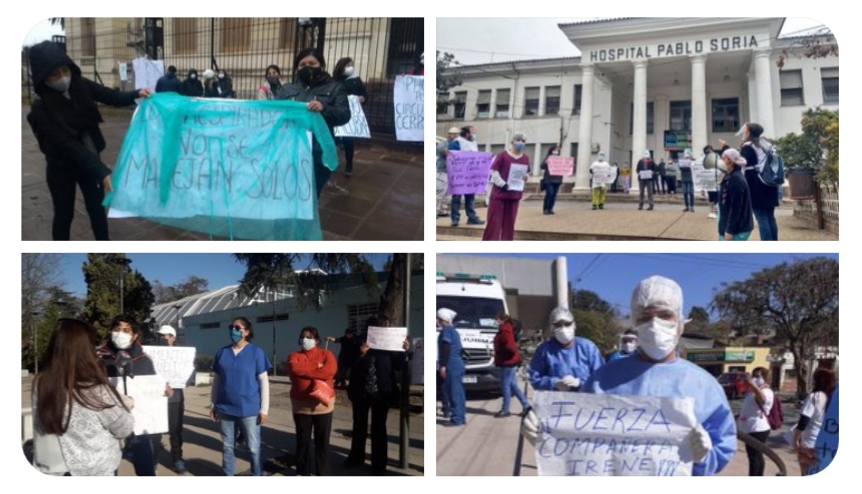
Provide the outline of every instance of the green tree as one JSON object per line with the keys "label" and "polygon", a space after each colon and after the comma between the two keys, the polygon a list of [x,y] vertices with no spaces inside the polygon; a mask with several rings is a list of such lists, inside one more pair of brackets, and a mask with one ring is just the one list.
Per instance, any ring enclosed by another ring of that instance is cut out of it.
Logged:
{"label": "green tree", "polygon": [[826,257],[818,257],[806,260],[780,264],[753,274],[748,280],[723,284],[721,290],[714,297],[712,305],[731,326],[751,334],[768,335],[774,331],[774,343],[785,345],[794,357],[797,379],[797,395],[801,398],[807,394],[808,388],[809,361],[814,357],[815,348],[823,346],[838,345],[838,288],[839,266],[837,261]]}
{"label": "green tree", "polygon": [[445,113],[449,105],[454,102],[449,97],[449,89],[462,85],[462,80],[460,74],[456,68],[459,64],[455,59],[454,54],[436,51],[436,101],[437,113]]}
{"label": "green tree", "polygon": [[838,45],[836,40],[829,29],[825,26],[814,32],[799,36],[794,36],[790,39],[790,46],[781,51],[776,61],[776,64],[780,70],[784,67],[787,58],[803,58],[816,59],[839,55]]}
{"label": "green tree", "polygon": [[788,169],[799,168],[811,168],[817,172],[816,179],[821,183],[838,186],[839,156],[838,152],[839,130],[839,112],[817,108],[808,110],[803,114],[801,122],[802,130],[801,134],[791,133],[775,141],[778,151],[784,160]]}
{"label": "green tree", "polygon": [[129,269],[121,263],[128,260],[125,254],[88,254],[87,259],[82,268],[87,286],[87,295],[84,305],[85,317],[104,335],[109,331],[111,320],[121,313],[120,292],[120,281],[121,275],[123,280],[123,308],[125,313],[144,326],[148,323],[155,298],[150,284],[140,272]]}
{"label": "green tree", "polygon": [[617,345],[619,336],[623,330],[618,321],[618,312],[611,304],[604,300],[597,293],[587,290],[576,290],[570,292],[570,307],[575,319],[577,336],[589,339],[598,346],[601,352],[605,354],[612,350]]}
{"label": "green tree", "polygon": [[689,320],[685,326],[685,331],[688,332],[701,334],[708,333],[710,328],[710,319],[708,311],[704,308],[699,306],[694,306],[690,311],[687,319]]}

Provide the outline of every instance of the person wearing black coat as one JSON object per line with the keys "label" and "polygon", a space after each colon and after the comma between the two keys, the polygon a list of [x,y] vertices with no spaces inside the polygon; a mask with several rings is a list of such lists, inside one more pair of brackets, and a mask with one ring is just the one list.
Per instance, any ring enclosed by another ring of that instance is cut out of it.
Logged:
{"label": "person wearing black coat", "polygon": [[176,73],[177,70],[175,66],[169,66],[168,69],[167,74],[158,79],[155,89],[155,93],[170,92],[174,92],[182,95],[183,87],[182,82],[177,78]]}
{"label": "person wearing black coat", "polygon": [[[653,197],[655,189],[655,184],[657,169],[655,162],[651,160],[651,155],[648,150],[643,152],[643,158],[637,162],[635,171],[638,175],[640,196],[639,197],[639,210],[643,210],[644,193],[647,192],[649,205],[648,210],[654,210],[654,201]],[[647,171],[651,172],[652,179],[642,179],[640,174]]]}
{"label": "person wearing black coat", "polygon": [[718,224],[719,240],[732,240],[743,241],[748,239],[753,229],[752,208],[752,203],[748,186],[742,170],[747,162],[736,149],[727,149],[722,154],[722,158],[727,168],[728,172],[721,181],[719,192],[719,213]]}
{"label": "person wearing black coat", "polygon": [[[339,60],[333,73],[333,78],[343,84],[347,94],[356,96],[361,105],[368,99],[368,94],[365,86],[360,78],[355,73],[354,61],[351,58],[347,57]],[[349,177],[352,175],[354,150],[354,137],[342,137],[341,139],[344,150],[346,164],[345,175]]]}
{"label": "person wearing black coat", "polygon": [[187,78],[183,81],[183,85],[181,94],[190,97],[202,97],[204,93],[204,88],[199,76],[198,71],[194,69],[190,69],[187,74]]}
{"label": "person wearing black coat", "polygon": [[214,87],[216,94],[215,96],[221,98],[235,98],[236,96],[232,86],[232,79],[228,75],[225,70],[220,70],[217,77]]}
{"label": "person wearing black coat", "polygon": [[548,154],[543,162],[540,166],[540,170],[544,170],[544,174],[540,184],[545,193],[543,208],[544,215],[554,215],[553,210],[558,192],[563,182],[563,177],[550,174],[547,162],[550,156],[560,156],[560,148],[557,146],[552,146],[549,150]]}
{"label": "person wearing black coat", "polygon": [[[334,138],[334,127],[347,124],[350,119],[350,110],[346,92],[343,84],[333,79],[325,70],[325,60],[322,54],[316,49],[306,49],[299,52],[294,59],[294,70],[296,74],[296,79],[294,83],[282,86],[276,98],[306,103],[309,111],[320,113]],[[331,174],[331,170],[324,166],[322,149],[316,138],[313,141],[312,151],[314,166],[316,191],[318,199]]]}
{"label": "person wearing black coat", "polygon": [[108,88],[82,77],[81,69],[66,55],[61,46],[48,40],[30,47],[29,54],[34,90],[39,97],[33,104],[27,119],[47,162],[46,176],[53,203],[54,214],[51,237],[55,240],[69,240],[75,205],[76,184],[81,190],[96,240],[109,240],[107,216],[102,204],[105,193],[112,191],[111,168],[101,161],[99,154],[107,147],[98,125],[103,121],[96,102],[118,107],[132,106],[137,98],[150,96],[149,90],[122,92]]}

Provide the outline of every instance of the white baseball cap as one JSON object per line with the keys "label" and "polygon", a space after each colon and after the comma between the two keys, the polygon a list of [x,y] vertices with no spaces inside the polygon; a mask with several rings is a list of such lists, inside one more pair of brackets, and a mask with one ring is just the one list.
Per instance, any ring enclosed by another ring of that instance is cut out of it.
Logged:
{"label": "white baseball cap", "polygon": [[176,336],[176,332],[174,328],[172,326],[168,325],[164,325],[160,327],[160,328],[157,332],[158,334]]}

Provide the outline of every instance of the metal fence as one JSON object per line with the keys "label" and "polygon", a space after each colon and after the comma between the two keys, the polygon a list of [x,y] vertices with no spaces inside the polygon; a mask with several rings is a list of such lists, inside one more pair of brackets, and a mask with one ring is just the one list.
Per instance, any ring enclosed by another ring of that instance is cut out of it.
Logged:
{"label": "metal fence", "polygon": [[[69,55],[81,68],[85,76],[106,86],[126,90],[135,89],[132,60],[144,57],[164,61],[165,66],[175,66],[179,77],[184,80],[190,68],[202,73],[205,69],[224,70],[231,79],[237,99],[254,99],[265,78],[266,68],[272,64],[280,66],[284,83],[293,81],[293,57],[302,49],[313,47],[322,50],[330,74],[340,58],[353,58],[357,75],[365,82],[369,95],[364,107],[371,131],[394,135],[393,87],[396,75],[413,73],[424,50],[424,18],[65,18],[66,36],[55,37],[54,41],[64,44]],[[33,99],[26,49],[22,52],[22,88],[29,100]],[[126,81],[121,78],[121,63],[128,67]]]}

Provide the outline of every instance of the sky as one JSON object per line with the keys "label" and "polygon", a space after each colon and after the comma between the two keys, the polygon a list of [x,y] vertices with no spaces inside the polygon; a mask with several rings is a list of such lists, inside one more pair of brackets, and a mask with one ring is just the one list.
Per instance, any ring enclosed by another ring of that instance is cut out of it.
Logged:
{"label": "sky", "polygon": [[713,289],[720,288],[722,282],[744,281],[753,273],[786,262],[820,256],[838,259],[838,254],[738,254],[667,253],[663,254],[457,254],[462,255],[477,255],[485,257],[512,257],[553,260],[561,255],[566,256],[569,281],[575,290],[581,289],[595,292],[603,299],[615,305],[623,314],[627,314],[632,290],[640,280],[653,275],[660,275],[676,280],[683,289],[684,311],[687,316],[692,306],[707,307],[712,299]]}
{"label": "sky", "polygon": [[45,40],[50,40],[53,35],[62,35],[64,32],[59,25],[52,25],[47,18],[45,20],[35,25],[28,33],[25,37],[23,44],[25,46],[29,46]]}
{"label": "sky", "polygon": [[[460,18],[437,18],[437,50],[456,54],[456,60],[465,65],[543,58],[574,57],[581,54],[559,29],[558,24],[581,22],[598,18],[496,18],[492,19]],[[822,26],[821,22],[813,19],[797,18],[787,18],[784,25],[781,35],[796,34],[814,27]],[[529,31],[529,36],[517,36],[512,33]]]}
{"label": "sky", "polygon": [[[238,283],[245,271],[244,266],[233,259],[231,254],[140,254],[130,253],[126,256],[132,260],[130,268],[140,271],[151,284],[159,280],[165,285],[172,285],[191,276],[197,276],[208,280],[211,290]],[[86,285],[81,267],[87,258],[87,254],[58,254],[61,258],[61,275],[66,290],[79,297],[86,297]],[[389,254],[370,254],[371,262],[379,270],[383,268]]]}

